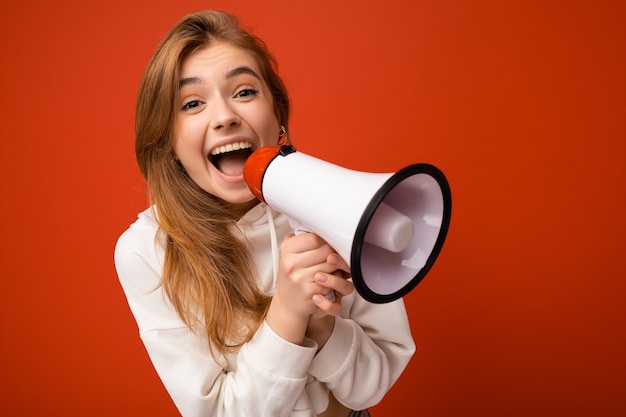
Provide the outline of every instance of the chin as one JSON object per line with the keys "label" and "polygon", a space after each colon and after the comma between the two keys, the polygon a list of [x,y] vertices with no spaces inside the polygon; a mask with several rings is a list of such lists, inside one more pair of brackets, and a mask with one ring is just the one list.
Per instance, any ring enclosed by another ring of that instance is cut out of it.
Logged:
{"label": "chin", "polygon": [[252,192],[245,185],[245,189],[241,189],[236,191],[232,190],[229,192],[225,192],[221,193],[217,196],[227,203],[235,205],[245,205],[250,203],[254,201],[258,201]]}
{"label": "chin", "polygon": [[229,203],[237,205],[250,203],[252,201],[257,199],[246,186],[245,192],[243,189],[241,192],[233,193],[229,193],[220,198]]}

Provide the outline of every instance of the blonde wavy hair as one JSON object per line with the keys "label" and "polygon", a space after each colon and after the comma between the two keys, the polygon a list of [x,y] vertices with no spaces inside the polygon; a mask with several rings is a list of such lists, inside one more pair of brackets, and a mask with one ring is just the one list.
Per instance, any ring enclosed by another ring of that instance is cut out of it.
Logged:
{"label": "blonde wavy hair", "polygon": [[214,41],[225,41],[251,52],[257,60],[263,78],[271,90],[276,116],[281,125],[287,127],[289,114],[289,100],[285,86],[278,74],[276,61],[262,40],[242,28],[234,16],[220,11],[202,11],[185,16],[170,31],[159,44],[146,69],[139,89],[136,110],[136,155],[139,167],[147,183],[151,199],[157,209],[160,232],[164,234],[166,244],[163,276],[161,284],[181,319],[193,330],[205,329],[211,353],[232,353],[250,339],[264,318],[271,298],[260,291],[249,251],[243,241],[233,234],[232,226],[238,219],[238,213],[232,205],[204,191],[194,183],[177,161],[174,149],[176,119],[179,107],[179,74],[182,63],[190,54]]}

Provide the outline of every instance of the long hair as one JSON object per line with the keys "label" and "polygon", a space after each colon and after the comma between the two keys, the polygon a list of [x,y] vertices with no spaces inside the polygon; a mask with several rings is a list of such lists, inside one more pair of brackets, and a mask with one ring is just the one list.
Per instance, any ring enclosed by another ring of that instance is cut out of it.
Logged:
{"label": "long hair", "polygon": [[139,167],[147,183],[151,199],[156,207],[160,231],[166,238],[164,268],[161,284],[181,319],[194,331],[204,329],[212,355],[232,353],[250,339],[264,318],[271,298],[263,294],[258,287],[249,249],[239,236],[234,235],[234,223],[238,220],[232,205],[202,190],[186,173],[176,158],[174,150],[175,130],[179,99],[179,74],[182,63],[190,54],[214,41],[225,41],[251,52],[259,64],[261,73],[272,94],[276,116],[281,125],[288,126],[289,102],[286,88],[277,73],[277,63],[262,40],[240,27],[235,16],[219,11],[203,11],[187,15],[175,25],[159,44],[145,71],[139,90],[136,111],[136,155]]}

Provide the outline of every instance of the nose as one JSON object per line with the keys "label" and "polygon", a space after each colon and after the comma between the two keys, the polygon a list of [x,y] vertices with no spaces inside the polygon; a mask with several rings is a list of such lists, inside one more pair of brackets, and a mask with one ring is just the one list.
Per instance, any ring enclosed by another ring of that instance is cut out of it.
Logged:
{"label": "nose", "polygon": [[212,117],[212,128],[217,130],[224,129],[230,127],[238,126],[241,122],[241,120],[232,106],[227,99],[222,98],[215,101],[214,104],[214,109]]}

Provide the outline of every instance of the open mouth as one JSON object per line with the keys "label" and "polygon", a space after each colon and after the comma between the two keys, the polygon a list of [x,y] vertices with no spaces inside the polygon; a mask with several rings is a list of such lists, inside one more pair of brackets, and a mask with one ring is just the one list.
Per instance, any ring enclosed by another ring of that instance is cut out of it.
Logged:
{"label": "open mouth", "polygon": [[249,142],[240,141],[217,147],[210,152],[210,161],[219,171],[228,176],[235,176],[242,175],[244,165],[247,159],[253,153],[253,145]]}

